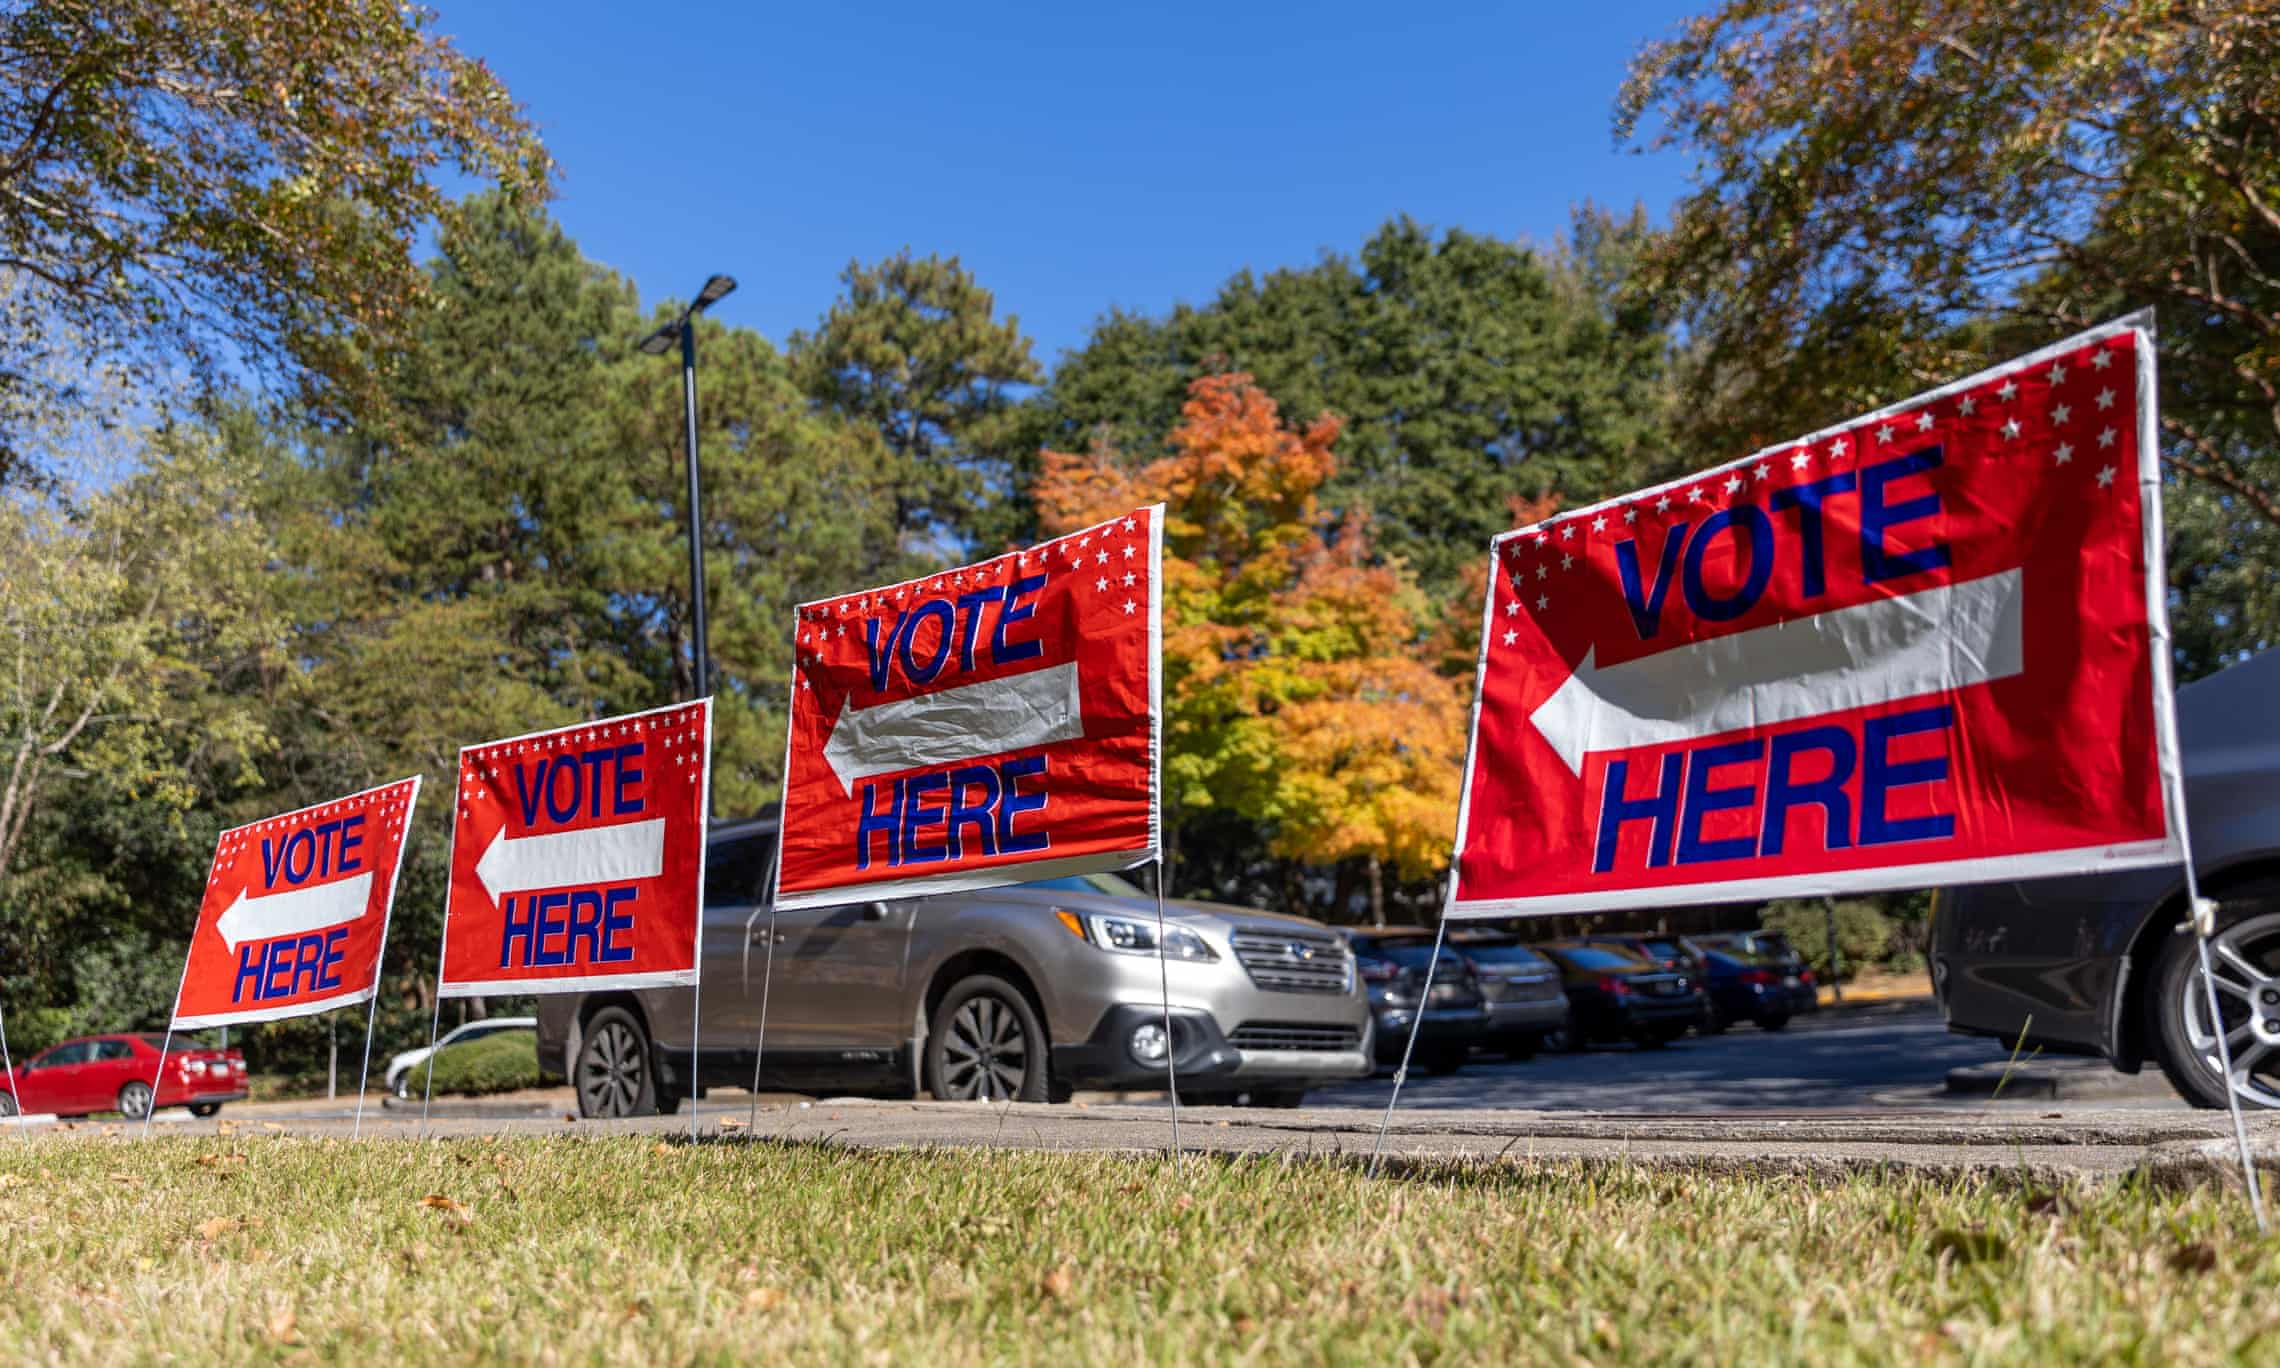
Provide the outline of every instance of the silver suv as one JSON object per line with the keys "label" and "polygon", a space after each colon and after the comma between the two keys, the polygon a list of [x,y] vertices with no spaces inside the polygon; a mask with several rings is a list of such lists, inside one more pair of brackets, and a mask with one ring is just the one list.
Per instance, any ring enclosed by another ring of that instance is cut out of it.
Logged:
{"label": "silver suv", "polygon": [[[943,1099],[1065,1100],[1074,1089],[1158,1087],[1164,1076],[1165,1037],[1154,898],[1115,874],[1063,878],[992,890],[779,913],[765,901],[777,839],[773,819],[715,826],[708,841],[699,1078],[690,1075],[692,993],[682,988],[542,997],[537,1044],[541,1068],[572,1080],[584,1116],[607,1117],[675,1111],[693,1090],[751,1086],[770,939],[775,953],[768,998],[763,1087]],[[1370,1013],[1343,937],[1306,918],[1180,900],[1167,905],[1166,953],[1176,1070],[1183,1101],[1296,1106],[1310,1085],[1368,1075],[1372,1067]]]}

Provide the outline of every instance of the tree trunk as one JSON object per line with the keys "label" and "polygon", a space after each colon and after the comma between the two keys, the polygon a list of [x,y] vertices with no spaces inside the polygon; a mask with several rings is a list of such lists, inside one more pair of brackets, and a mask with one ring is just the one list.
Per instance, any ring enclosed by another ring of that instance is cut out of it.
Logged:
{"label": "tree trunk", "polygon": [[1372,926],[1386,926],[1384,887],[1381,859],[1373,853],[1367,862],[1371,918]]}

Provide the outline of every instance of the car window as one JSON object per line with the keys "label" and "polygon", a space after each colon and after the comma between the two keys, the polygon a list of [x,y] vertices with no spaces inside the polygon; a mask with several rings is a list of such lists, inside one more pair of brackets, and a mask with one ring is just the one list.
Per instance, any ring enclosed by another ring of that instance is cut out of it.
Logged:
{"label": "car window", "polygon": [[1432,958],[1432,942],[1426,939],[1404,940],[1375,940],[1364,938],[1353,943],[1356,954],[1369,955],[1388,960],[1406,967],[1424,968]]}
{"label": "car window", "polygon": [[1521,944],[1465,943],[1459,946],[1467,956],[1480,963],[1508,967],[1539,968],[1545,965],[1545,959],[1531,948]]}
{"label": "car window", "polygon": [[752,835],[713,842],[707,849],[704,900],[706,906],[743,906],[759,902],[763,896],[776,845],[773,833],[757,833]]}
{"label": "car window", "polygon": [[1559,953],[1577,967],[1587,969],[1634,970],[1645,966],[1645,962],[1635,956],[1612,948],[1587,946],[1564,948]]}
{"label": "car window", "polygon": [[1686,950],[1677,941],[1657,939],[1645,942],[1645,947],[1650,954],[1665,958],[1686,958]]}
{"label": "car window", "polygon": [[135,1054],[130,1044],[123,1040],[109,1039],[94,1042],[94,1059],[98,1061],[114,1061],[132,1059]]}
{"label": "car window", "polygon": [[34,1061],[29,1067],[42,1068],[75,1065],[88,1062],[91,1055],[91,1043],[82,1041],[59,1045]]}

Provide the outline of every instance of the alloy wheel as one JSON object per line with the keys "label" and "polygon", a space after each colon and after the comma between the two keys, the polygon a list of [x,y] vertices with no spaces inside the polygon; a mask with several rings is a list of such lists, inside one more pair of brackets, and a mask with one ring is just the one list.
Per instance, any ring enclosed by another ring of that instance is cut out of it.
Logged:
{"label": "alloy wheel", "polygon": [[589,1042],[582,1059],[578,1087],[587,1115],[610,1117],[632,1116],[642,1089],[646,1063],[634,1032],[619,1021],[605,1022]]}
{"label": "alloy wheel", "polygon": [[1029,1064],[1031,1044],[1021,1020],[1009,1005],[994,996],[983,993],[962,1004],[952,1018],[944,1056],[943,1081],[952,1097],[959,1100],[1018,1098]]}
{"label": "alloy wheel", "polygon": [[121,1114],[129,1120],[140,1120],[149,1114],[151,1108],[152,1092],[150,1085],[139,1081],[133,1081],[122,1086],[118,1098]]}
{"label": "alloy wheel", "polygon": [[[2222,930],[2209,941],[2209,962],[2231,1067],[2230,1088],[2245,1104],[2280,1109],[2280,913],[2249,918]],[[2185,978],[2186,990],[2174,1006],[2195,1060],[2213,1081],[2221,1072],[2215,1033],[2210,1024],[2208,994],[2197,968]]]}

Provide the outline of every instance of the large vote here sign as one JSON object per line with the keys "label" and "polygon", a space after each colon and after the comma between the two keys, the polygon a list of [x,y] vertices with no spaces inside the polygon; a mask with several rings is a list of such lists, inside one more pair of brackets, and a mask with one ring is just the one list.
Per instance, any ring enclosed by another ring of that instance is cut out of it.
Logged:
{"label": "large vote here sign", "polygon": [[396,885],[420,782],[414,777],[228,830],[217,841],[173,1015],[174,1030],[190,1030],[304,1015],[367,1002],[375,991]]}
{"label": "large vote here sign", "polygon": [[792,908],[965,889],[1131,866],[1159,849],[1161,507],[1150,507],[993,560],[895,585],[799,606],[794,627],[796,661],[781,830],[778,905]]}
{"label": "large vote here sign", "polygon": [[448,888],[441,994],[451,996],[692,985],[698,978],[698,922],[709,802],[710,700],[703,700],[466,747],[461,751]]}
{"label": "large vote here sign", "polygon": [[2152,340],[2129,319],[1805,439],[1499,537],[1494,547],[1474,725],[1461,804],[1454,914],[1496,916],[1810,894],[2111,869],[2179,858],[2162,776],[2175,763],[2163,607]]}

